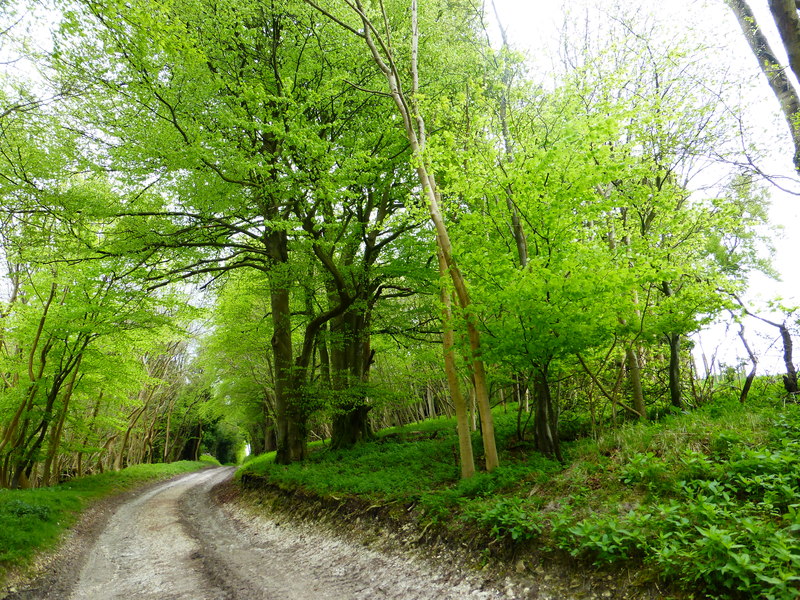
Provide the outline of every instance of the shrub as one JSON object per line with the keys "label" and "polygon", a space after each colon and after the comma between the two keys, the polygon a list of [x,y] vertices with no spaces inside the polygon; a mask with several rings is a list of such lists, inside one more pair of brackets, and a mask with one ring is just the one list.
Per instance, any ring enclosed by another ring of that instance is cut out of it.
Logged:
{"label": "shrub", "polygon": [[489,533],[497,540],[510,540],[516,542],[528,541],[537,537],[542,532],[542,516],[534,506],[527,503],[521,498],[517,497],[486,500],[480,503],[470,503],[463,517],[468,520],[472,520],[489,529]]}

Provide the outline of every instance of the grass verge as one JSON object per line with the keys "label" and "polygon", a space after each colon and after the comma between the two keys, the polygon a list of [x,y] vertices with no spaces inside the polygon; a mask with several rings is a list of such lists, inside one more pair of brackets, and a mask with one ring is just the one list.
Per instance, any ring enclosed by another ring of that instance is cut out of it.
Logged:
{"label": "grass verge", "polygon": [[167,464],[145,464],[129,467],[117,472],[111,472],[72,479],[60,485],[44,488],[21,490],[0,489],[0,584],[4,581],[9,571],[27,566],[36,554],[53,549],[65,531],[75,523],[81,512],[92,501],[129,490],[148,482],[164,479],[208,466],[212,461],[181,461]]}
{"label": "grass verge", "polygon": [[352,498],[371,503],[397,506],[420,515],[420,524],[467,537],[489,539],[495,546],[513,550],[517,558],[533,548],[546,558],[569,555],[587,565],[637,572],[640,583],[669,582],[679,595],[726,599],[751,598],[786,600],[800,595],[800,406],[782,403],[776,395],[744,405],[720,399],[688,414],[671,415],[655,423],[631,424],[565,445],[565,465],[541,457],[525,443],[514,439],[516,411],[495,410],[496,432],[502,448],[501,466],[490,474],[483,472],[468,480],[458,481],[456,425],[450,420],[439,419],[379,433],[375,440],[343,452],[318,447],[304,463],[279,467],[269,455],[253,459],[241,468],[237,476],[247,485],[263,484],[326,498]]}

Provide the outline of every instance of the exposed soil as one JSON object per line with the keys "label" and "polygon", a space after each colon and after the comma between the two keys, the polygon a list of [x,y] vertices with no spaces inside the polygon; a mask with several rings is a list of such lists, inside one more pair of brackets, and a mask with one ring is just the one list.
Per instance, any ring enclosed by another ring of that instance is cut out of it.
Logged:
{"label": "exposed soil", "polygon": [[451,566],[435,568],[414,557],[378,551],[328,532],[321,533],[306,525],[255,516],[233,503],[221,504],[214,500],[213,489],[230,478],[233,468],[219,468],[188,474],[148,489],[120,504],[112,514],[100,515],[83,523],[51,565],[51,571],[26,589],[9,594],[8,599],[66,599],[79,600],[148,599],[248,600],[253,599],[290,600],[346,600],[350,599],[421,600],[489,600],[515,598],[512,593],[488,587],[482,578]]}
{"label": "exposed soil", "polygon": [[[577,561],[566,553],[543,552],[535,540],[527,544],[505,544],[489,536],[485,530],[463,523],[459,526],[431,526],[417,507],[392,504],[374,504],[357,497],[321,497],[297,489],[283,490],[264,479],[250,475],[241,485],[220,486],[216,491],[231,512],[246,513],[238,517],[243,520],[258,518],[291,523],[293,527],[337,537],[355,546],[364,546],[387,555],[400,556],[439,566],[447,571],[465,573],[482,588],[494,590],[503,598],[522,600],[658,600],[687,598],[676,590],[665,589],[652,579],[652,575],[637,568],[605,571]],[[433,594],[421,598],[439,598]]]}

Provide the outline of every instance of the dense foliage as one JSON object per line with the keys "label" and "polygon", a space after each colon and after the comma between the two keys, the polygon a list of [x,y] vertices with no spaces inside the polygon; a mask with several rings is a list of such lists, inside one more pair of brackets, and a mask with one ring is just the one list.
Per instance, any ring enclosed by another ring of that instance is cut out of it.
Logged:
{"label": "dense foliage", "polygon": [[[645,560],[663,576],[721,595],[752,594],[761,587],[784,599],[797,590],[797,417],[792,404],[767,425],[768,409],[748,402],[758,366],[743,325],[753,317],[777,329],[784,352],[783,390],[791,403],[799,388],[791,350],[800,310],[785,299],[766,317],[744,299],[748,277],[758,270],[770,276],[766,189],[736,107],[741,85],[704,40],[664,36],[649,19],[610,9],[582,32],[566,24],[559,65],[544,75],[533,72],[506,40],[492,44],[483,12],[468,0],[319,0],[61,0],[0,8],[0,51],[9,57],[0,85],[0,488],[33,488],[138,464],[195,460],[206,451],[227,464],[257,453],[244,475],[327,494],[352,493],[419,504],[430,523],[448,523],[452,512],[502,542],[539,543],[606,565]],[[753,366],[748,376],[693,351],[692,334],[721,317],[735,325]],[[54,509],[20,501],[9,503],[6,518],[48,520]]]}
{"label": "dense foliage", "polygon": [[[560,439],[582,433],[569,429],[588,412],[588,429],[697,405],[713,390],[697,381],[688,336],[725,311],[742,319],[741,295],[749,271],[770,269],[762,256],[766,198],[753,172],[737,167],[737,118],[722,101],[737,84],[709,69],[692,40],[663,42],[647,22],[616,15],[597,40],[571,56],[547,86],[536,81],[507,43],[492,48],[483,30],[483,17],[469,2],[355,5],[330,7],[300,0],[278,4],[139,0],[122,4],[88,1],[60,4],[47,17],[54,24],[49,49],[35,54],[21,25],[5,29],[1,40],[38,74],[25,81],[9,73],[4,81],[2,253],[7,264],[0,331],[0,486],[48,485],[67,475],[198,456],[204,444],[228,462],[244,450],[277,451],[279,463],[304,459],[309,439],[329,437],[342,450],[370,437],[375,428],[443,413],[459,415],[461,475],[475,473],[467,437],[480,420],[486,469],[498,466],[489,404],[517,400],[517,440],[561,460]],[[696,175],[711,166],[721,174],[716,185],[696,185]]]}

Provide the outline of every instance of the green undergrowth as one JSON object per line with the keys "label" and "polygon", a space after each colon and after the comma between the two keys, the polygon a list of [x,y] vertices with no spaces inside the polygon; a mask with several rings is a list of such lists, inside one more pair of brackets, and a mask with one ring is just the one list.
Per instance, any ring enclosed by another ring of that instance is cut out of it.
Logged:
{"label": "green undergrowth", "polygon": [[24,567],[37,553],[51,549],[56,545],[61,536],[77,519],[82,509],[86,508],[91,501],[132,489],[138,485],[192,471],[214,464],[214,460],[184,461],[167,464],[145,464],[133,466],[116,472],[110,472],[73,479],[56,486],[22,490],[0,489],[0,584],[10,569]]}
{"label": "green undergrowth", "polygon": [[[496,408],[495,419],[502,465],[490,474],[482,471],[469,480],[459,480],[455,423],[450,419],[438,419],[378,433],[375,440],[346,451],[333,451],[320,444],[304,463],[279,467],[270,455],[254,458],[237,473],[246,482],[266,481],[278,487],[333,498],[356,497],[370,503],[420,508],[422,524],[480,535],[519,553],[530,547],[554,556],[568,553],[580,561],[608,569],[618,567],[638,572],[640,582],[667,582],[691,597],[789,599],[800,595],[800,406],[783,403],[777,395],[743,405],[731,400],[720,400],[688,413],[668,416],[656,422],[629,424],[564,445],[564,465],[538,455],[528,444],[515,440],[515,410]],[[478,458],[479,441],[477,432],[473,440]]]}
{"label": "green undergrowth", "polygon": [[613,476],[619,483],[617,495],[597,494],[593,491],[564,497],[556,513],[550,519],[550,543],[578,557],[584,557],[599,565],[629,565],[631,560],[646,564],[659,579],[680,582],[682,588],[701,591],[707,598],[744,598],[789,599],[800,595],[800,406],[779,407],[774,404],[759,406],[711,406],[693,415],[670,419],[666,424],[637,428],[648,446],[625,451],[626,445],[606,456],[606,480]]}

